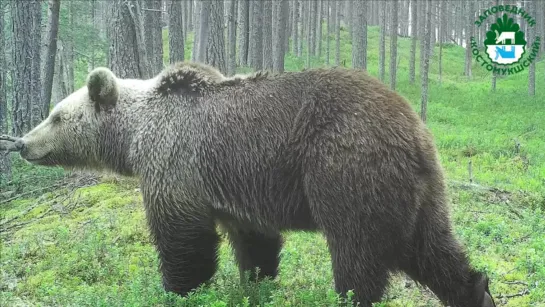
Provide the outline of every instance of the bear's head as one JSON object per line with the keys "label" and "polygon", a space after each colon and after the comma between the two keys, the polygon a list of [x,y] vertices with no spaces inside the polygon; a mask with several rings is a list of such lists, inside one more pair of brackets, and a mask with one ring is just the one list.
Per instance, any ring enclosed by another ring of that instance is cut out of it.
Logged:
{"label": "bear's head", "polygon": [[57,104],[46,119],[25,135],[20,140],[22,147],[20,154],[24,159],[34,164],[53,166],[61,166],[69,168],[100,168],[99,149],[98,141],[103,120],[111,110],[115,108],[120,92],[118,80],[114,74],[106,68],[97,68],[89,74],[86,85],[73,93]]}

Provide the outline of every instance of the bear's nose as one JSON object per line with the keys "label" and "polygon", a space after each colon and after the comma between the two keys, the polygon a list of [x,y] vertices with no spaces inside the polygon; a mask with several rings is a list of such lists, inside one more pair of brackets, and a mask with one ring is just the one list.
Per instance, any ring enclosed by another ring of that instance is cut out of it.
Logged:
{"label": "bear's nose", "polygon": [[15,141],[14,146],[15,146],[17,150],[22,151],[24,149],[25,145],[25,143],[22,138],[20,138]]}
{"label": "bear's nose", "polygon": [[21,157],[25,158],[25,157],[27,153],[26,147],[25,143],[22,138],[20,138],[16,140],[14,144],[15,148],[18,150]]}

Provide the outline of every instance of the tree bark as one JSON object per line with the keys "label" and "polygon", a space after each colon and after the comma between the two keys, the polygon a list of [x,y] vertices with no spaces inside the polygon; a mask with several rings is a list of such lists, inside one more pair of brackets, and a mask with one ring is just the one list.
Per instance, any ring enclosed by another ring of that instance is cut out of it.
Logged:
{"label": "tree bark", "polygon": [[263,17],[263,1],[252,1],[252,19],[250,27],[251,58],[251,62],[250,65],[256,70],[263,70],[263,33],[262,29]]}
{"label": "tree bark", "polygon": [[211,13],[211,2],[207,0],[200,0],[200,17],[198,21],[199,23],[198,49],[196,61],[201,62],[206,62],[206,58],[208,47],[207,45],[209,40],[209,17]]}
{"label": "tree bark", "polygon": [[[161,17],[162,9],[161,1],[155,0],[146,0],[146,1],[142,8],[143,12],[142,13],[144,17],[144,30],[146,50],[148,56],[150,71],[149,77],[154,76],[160,72],[163,68],[163,47],[162,32]],[[184,14],[180,14],[177,18],[182,18]]]}
{"label": "tree bark", "polygon": [[314,30],[312,26],[313,22],[313,10],[314,4],[313,2],[309,2],[307,6],[307,14],[306,23],[307,21],[306,30],[307,51],[306,56],[306,67],[307,69],[311,67],[311,56],[314,50],[313,45],[313,36]]}
{"label": "tree bark", "polygon": [[[528,78],[528,94],[531,96],[535,96],[535,89],[536,85],[535,74],[535,62],[538,60],[536,59],[532,61],[529,67]],[[535,41],[535,37],[539,36],[539,31],[536,31],[538,26],[537,24],[532,27],[528,26],[528,50],[527,52],[532,50],[532,45]],[[536,9],[536,3],[532,1],[524,5],[527,7],[527,12],[533,16],[535,16],[539,13]],[[541,42],[541,44],[545,43],[545,42]]]}
{"label": "tree bark", "polygon": [[[118,78],[140,78],[147,76],[147,72],[142,70],[141,55],[143,47],[140,43],[138,27],[138,21],[136,17],[136,8],[134,2],[126,2],[123,0],[114,0],[112,8],[113,15],[109,33],[111,45],[110,52],[110,57],[111,61],[110,65],[113,72]],[[131,9],[133,12],[131,15]]]}
{"label": "tree bark", "polygon": [[299,53],[299,19],[300,21],[299,14],[299,1],[293,1],[292,12],[293,17],[292,18],[292,51],[293,55],[298,55]]}
{"label": "tree bark", "polygon": [[315,41],[316,39],[315,47],[316,49],[315,54],[319,57],[321,57],[322,53],[321,54],[322,46],[322,9],[323,1],[321,0],[316,0],[317,11],[316,12],[316,30]]}
{"label": "tree bark", "polygon": [[249,29],[250,21],[249,17],[250,9],[250,0],[239,0],[238,7],[238,28],[239,50],[239,66],[247,66],[248,64]]}
{"label": "tree bark", "polygon": [[[4,12],[5,2],[0,0],[0,134],[8,134],[8,116],[6,88],[6,78],[8,69],[7,68],[5,45],[4,20]],[[6,181],[11,180],[11,161],[9,153],[4,152],[0,152],[0,185]]]}
{"label": "tree bark", "polygon": [[439,31],[439,53],[438,64],[439,82],[440,86],[442,82],[442,62],[443,44],[445,40],[446,36],[446,31],[445,33],[447,23],[446,21],[447,17],[446,6],[446,1],[442,1],[440,5],[439,10],[440,21],[439,26],[440,26]]}
{"label": "tree bark", "polygon": [[330,65],[330,56],[331,42],[330,37],[332,26],[331,21],[332,19],[330,15],[330,8],[331,0],[326,0],[325,4],[327,9],[326,12],[326,22],[327,26],[326,35],[326,62],[325,60],[326,65]]}
{"label": "tree bark", "polygon": [[474,23],[475,19],[473,5],[474,5],[473,0],[468,0],[467,7],[468,5],[468,12],[471,12],[471,14],[467,14],[467,18],[464,36],[465,36],[465,50],[466,48],[465,57],[465,75],[471,80],[472,74],[472,63],[471,42],[471,38],[473,35],[474,27]]}
{"label": "tree bark", "polygon": [[185,57],[185,32],[183,31],[184,23],[181,2],[176,0],[171,0],[167,3],[168,17],[168,24],[169,46],[169,62],[172,64],[177,62],[184,61]]}
{"label": "tree bark", "polygon": [[13,94],[12,117],[12,134],[16,136],[21,136],[30,130],[31,126],[31,108],[32,94],[33,90],[31,81],[33,76],[32,73],[32,59],[33,55],[32,42],[32,30],[33,16],[32,6],[35,5],[30,1],[12,1],[11,5],[13,37],[13,68],[12,72]]}
{"label": "tree bark", "polygon": [[41,41],[42,25],[41,27],[42,19],[42,9],[40,0],[31,0],[32,20],[32,34],[31,50],[32,63],[31,74],[32,76],[30,81],[32,90],[31,111],[31,124],[33,128],[40,123],[45,118],[42,113],[43,113],[42,84],[41,72],[42,68],[41,61]]}
{"label": "tree bark", "polygon": [[366,2],[362,1],[358,1],[353,5],[354,13],[355,17],[352,24],[354,28],[353,31],[352,58],[352,64],[354,68],[366,70],[367,54],[367,45],[366,47],[367,39],[367,31],[365,11],[366,11]]}
{"label": "tree bark", "polygon": [[49,0],[49,9],[47,39],[46,38],[47,47],[45,57],[43,85],[42,88],[43,89],[42,96],[43,100],[42,105],[42,114],[44,118],[48,116],[50,107],[54,72],[57,47],[57,41],[59,22],[60,0]]}
{"label": "tree bark", "polygon": [[395,91],[396,87],[397,65],[397,47],[398,25],[399,27],[398,18],[398,0],[392,0],[391,16],[392,18],[390,27],[390,88]]}
{"label": "tree bark", "polygon": [[201,12],[202,4],[202,0],[201,2],[200,0],[195,2],[195,6],[193,14],[194,26],[194,37],[192,54],[191,59],[193,61],[198,61],[199,55],[199,51],[200,29],[200,23],[199,19]]}
{"label": "tree bark", "polygon": [[291,13],[290,8],[289,1],[281,1],[282,5],[279,6],[279,11],[285,17],[283,17],[285,21],[283,25],[281,25],[285,34],[284,36],[283,34],[283,44],[282,49],[284,54],[288,53],[290,48],[290,39],[289,33],[291,33],[292,22],[291,17]]}
{"label": "tree bark", "polygon": [[335,47],[335,65],[338,66],[340,65],[340,30],[341,10],[342,5],[339,1],[333,4],[338,7],[336,8],[335,29],[335,34],[336,38]]}
{"label": "tree bark", "polygon": [[316,23],[317,15],[317,4],[318,4],[316,0],[309,2],[309,10],[310,8],[309,15],[309,21],[308,19],[309,25],[309,32],[307,36],[309,41],[308,42],[308,51],[310,56],[314,56],[316,53],[315,54],[316,48],[316,29],[317,21]]}
{"label": "tree bark", "polygon": [[381,81],[385,82],[385,50],[386,30],[387,6],[387,2],[381,2],[380,19],[380,30],[379,53],[379,77]]}
{"label": "tree bark", "polygon": [[411,0],[411,38],[412,36],[411,43],[411,47],[409,63],[409,80],[412,85],[415,81],[415,67],[416,55],[417,31],[417,19],[418,15],[417,14],[418,10],[417,9],[416,0]]}
{"label": "tree bark", "polygon": [[207,47],[206,63],[207,63],[216,68],[224,74],[227,74],[226,58],[225,53],[226,49],[225,48],[224,21],[224,11],[223,0],[209,0],[210,14],[210,32]]}
{"label": "tree bark", "polygon": [[428,51],[431,39],[431,10],[432,4],[431,0],[426,0],[427,12],[423,15],[426,16],[424,31],[424,41],[421,56],[423,59],[421,62],[422,66],[420,70],[421,72],[421,82],[422,86],[421,95],[421,120],[425,123],[427,119],[428,88],[429,57]]}
{"label": "tree bark", "polygon": [[228,43],[229,47],[227,71],[230,76],[236,74],[236,10],[237,0],[231,0],[229,5],[228,26]]}
{"label": "tree bark", "polygon": [[[263,6],[262,33],[263,31],[263,69],[268,70],[272,70],[273,66],[273,30],[272,21],[273,23],[273,4],[272,0],[262,0]],[[276,44],[281,44],[281,41],[277,41]]]}
{"label": "tree bark", "polygon": [[276,42],[273,47],[273,54],[274,58],[273,65],[273,71],[279,73],[284,72],[284,65],[285,47],[282,43],[284,40],[286,33],[284,26],[288,17],[287,14],[290,14],[283,8],[288,4],[287,0],[279,0],[274,3],[277,7],[276,22],[275,40],[274,41]]}

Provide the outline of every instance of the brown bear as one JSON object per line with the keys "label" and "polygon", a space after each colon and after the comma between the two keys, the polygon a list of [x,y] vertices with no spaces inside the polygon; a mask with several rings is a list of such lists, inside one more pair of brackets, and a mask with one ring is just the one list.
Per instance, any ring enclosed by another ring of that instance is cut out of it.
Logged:
{"label": "brown bear", "polygon": [[264,73],[226,77],[210,66],[194,63],[178,63],[150,80],[119,79],[107,68],[97,68],[89,74],[87,84],[59,103],[47,119],[22,138],[18,145],[23,158],[35,164],[113,171],[140,178],[147,220],[158,253],[165,290],[184,295],[211,279],[216,271],[219,236],[215,228],[219,222],[227,230],[241,273],[252,271],[252,278],[275,277],[278,271],[279,253],[282,246],[281,230],[320,231],[326,238],[331,256],[336,291],[343,295],[351,289],[362,307],[380,301],[389,279],[389,272],[403,271],[419,283],[430,288],[444,304],[459,307],[494,307],[486,275],[472,268],[462,247],[453,234],[443,175],[432,136],[408,103],[402,97],[362,71],[340,68],[316,69],[272,75]]}

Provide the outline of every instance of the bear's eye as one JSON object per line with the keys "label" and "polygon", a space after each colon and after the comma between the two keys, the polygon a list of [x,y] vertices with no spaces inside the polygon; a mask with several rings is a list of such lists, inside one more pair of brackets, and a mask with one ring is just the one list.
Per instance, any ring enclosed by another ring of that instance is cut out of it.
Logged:
{"label": "bear's eye", "polygon": [[54,116],[52,120],[53,120],[53,123],[58,124],[56,123],[60,123],[61,119],[61,116],[57,114],[57,115]]}

